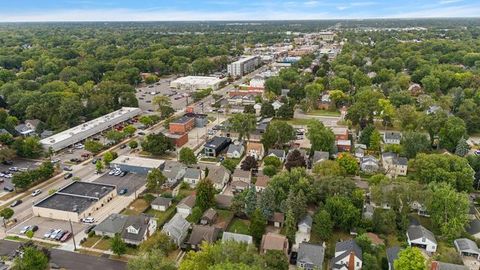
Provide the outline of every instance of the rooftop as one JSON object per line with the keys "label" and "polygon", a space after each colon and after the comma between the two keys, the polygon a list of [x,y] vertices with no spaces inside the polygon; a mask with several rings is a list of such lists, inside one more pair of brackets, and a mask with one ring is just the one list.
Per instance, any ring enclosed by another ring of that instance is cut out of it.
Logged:
{"label": "rooftop", "polygon": [[225,137],[221,137],[215,136],[205,144],[205,147],[212,148],[217,148],[224,144],[224,143],[228,143],[232,140],[229,138]]}
{"label": "rooftop", "polygon": [[325,250],[322,245],[312,244],[304,242],[299,244],[299,246],[297,260],[303,263],[311,264],[320,267],[322,266],[324,260],[324,256]]}
{"label": "rooftop", "polygon": [[408,238],[409,236],[410,241],[418,239],[426,238],[435,243],[437,243],[435,237],[433,233],[424,227],[420,225],[412,225],[408,228],[407,232]]}
{"label": "rooftop", "polygon": [[224,232],[222,236],[222,242],[229,241],[241,242],[249,244],[253,244],[253,240],[252,236],[248,235],[235,233],[229,232]]}
{"label": "rooftop", "polygon": [[66,195],[75,195],[85,197],[89,197],[93,198],[98,199],[103,197],[110,192],[115,189],[115,186],[89,182],[74,181],[70,184],[64,187],[56,192]]}
{"label": "rooftop", "polygon": [[153,159],[134,156],[133,156],[122,155],[117,158],[111,162],[111,164],[126,165],[138,167],[151,168],[151,169],[160,167],[166,162],[163,160]]}
{"label": "rooftop", "polygon": [[169,123],[174,124],[184,124],[190,121],[195,120],[191,117],[187,116],[183,116]]}
{"label": "rooftop", "polygon": [[185,76],[187,77],[182,77],[175,80],[170,83],[174,84],[176,83],[185,84],[214,84],[219,83],[223,80],[221,79],[216,77],[206,76]]}

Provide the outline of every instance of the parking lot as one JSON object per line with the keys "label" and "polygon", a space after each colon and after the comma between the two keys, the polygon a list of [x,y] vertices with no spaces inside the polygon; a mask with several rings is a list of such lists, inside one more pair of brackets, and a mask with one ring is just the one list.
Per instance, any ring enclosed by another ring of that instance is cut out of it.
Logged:
{"label": "parking lot", "polygon": [[[177,111],[185,108],[187,101],[185,96],[181,96],[184,94],[187,94],[189,91],[170,88],[170,82],[177,78],[172,76],[173,77],[163,78],[158,82],[154,84],[137,88],[136,91],[136,96],[139,102],[139,108],[146,112],[152,112],[157,109],[152,103],[153,98],[157,95],[162,95],[169,96],[172,103],[172,108]],[[188,102],[192,104],[193,99],[189,98]]]}
{"label": "parking lot", "polygon": [[[20,231],[26,226],[31,225],[31,226],[35,225],[38,226],[38,230],[35,232],[34,237],[37,238],[43,238],[45,234],[51,229],[60,229],[64,231],[71,231],[70,225],[68,221],[57,220],[35,216],[17,225],[8,231],[8,233],[18,234],[21,235]],[[73,222],[72,221],[73,233],[76,234],[82,231],[90,225],[85,224]]]}
{"label": "parking lot", "polygon": [[[12,174],[12,175],[19,172],[10,172],[9,172],[9,168],[13,167],[17,167],[19,169],[23,169],[25,168],[31,170],[36,168],[42,163],[38,161],[36,161],[20,159],[14,159],[12,165],[5,165],[0,163],[0,172],[4,173],[8,172]],[[11,182],[11,178],[5,177],[1,177],[0,184],[0,196],[1,196],[7,192],[2,189],[6,186],[13,187],[13,185]]]}
{"label": "parking lot", "polygon": [[108,173],[93,181],[96,183],[100,183],[114,185],[117,187],[117,193],[121,191],[122,189],[127,188],[127,192],[124,196],[128,196],[132,194],[146,183],[146,176],[130,173],[129,173],[122,177],[118,176],[110,175]]}

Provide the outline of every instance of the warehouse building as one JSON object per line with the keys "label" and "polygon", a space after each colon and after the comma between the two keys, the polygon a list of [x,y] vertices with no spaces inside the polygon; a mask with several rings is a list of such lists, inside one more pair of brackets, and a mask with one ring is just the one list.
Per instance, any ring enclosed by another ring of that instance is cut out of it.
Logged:
{"label": "warehouse building", "polygon": [[251,72],[255,70],[258,65],[260,64],[260,60],[261,60],[259,56],[250,56],[248,57],[242,58],[232,63],[227,66],[227,71],[230,76],[235,77],[242,77],[242,76]]}
{"label": "warehouse building", "polygon": [[194,128],[195,126],[195,119],[192,117],[187,116],[183,116],[169,123],[169,132],[171,133],[182,134],[188,132]]}
{"label": "warehouse building", "polygon": [[61,132],[49,137],[41,140],[40,142],[45,150],[52,149],[53,151],[57,151],[82,141],[94,135],[106,130],[118,124],[128,120],[142,113],[142,110],[138,108],[128,107],[123,107],[123,108],[98,118]]}
{"label": "warehouse building", "polygon": [[182,77],[175,80],[170,83],[170,87],[178,89],[183,90],[195,91],[201,89],[206,89],[210,88],[213,90],[219,89],[225,80],[216,77],[202,76],[189,76],[185,77]]}
{"label": "warehouse building", "polygon": [[116,187],[112,185],[75,181],[33,205],[33,214],[36,216],[61,220],[79,222],[83,218],[89,217],[96,211],[112,200],[116,193]]}
{"label": "warehouse building", "polygon": [[156,168],[160,168],[164,165],[165,161],[156,159],[138,157],[134,156],[129,156],[123,155],[110,162],[110,167],[120,169],[120,170],[142,175],[147,175],[149,171]]}

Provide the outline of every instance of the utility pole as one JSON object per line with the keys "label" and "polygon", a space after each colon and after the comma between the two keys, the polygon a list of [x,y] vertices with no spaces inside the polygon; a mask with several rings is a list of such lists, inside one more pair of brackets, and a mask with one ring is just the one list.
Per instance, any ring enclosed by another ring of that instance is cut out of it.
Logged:
{"label": "utility pole", "polygon": [[69,222],[72,235],[72,238],[74,246],[74,251],[76,251],[77,250],[76,245],[75,239],[75,235],[73,231],[73,227],[71,219],[69,219]]}

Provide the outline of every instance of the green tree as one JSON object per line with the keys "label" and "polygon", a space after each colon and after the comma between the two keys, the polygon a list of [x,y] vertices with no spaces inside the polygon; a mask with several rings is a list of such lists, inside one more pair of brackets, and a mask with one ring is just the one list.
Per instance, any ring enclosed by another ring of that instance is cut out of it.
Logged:
{"label": "green tree", "polygon": [[375,231],[375,232],[383,234],[391,234],[395,232],[396,230],[396,215],[394,211],[392,210],[384,210],[380,208],[376,208],[374,212],[372,219],[373,227]]}
{"label": "green tree", "polygon": [[85,150],[86,150],[95,154],[99,153],[104,147],[104,145],[97,141],[93,140],[86,140],[85,145],[84,143]]}
{"label": "green tree", "polygon": [[266,165],[265,167],[264,165],[263,172],[264,174],[270,177],[272,177],[277,174],[278,171],[277,167],[276,167],[272,165]]}
{"label": "green tree", "polygon": [[248,114],[255,114],[256,112],[255,107],[254,109],[254,105],[246,105],[244,108],[244,109],[243,113]]}
{"label": "green tree", "polygon": [[237,132],[239,140],[240,140],[245,137],[248,139],[250,138],[250,134],[255,130],[256,126],[256,118],[254,114],[235,114],[229,119],[232,131]]}
{"label": "green tree", "polygon": [[128,125],[123,128],[123,133],[124,133],[128,136],[133,136],[136,131],[137,130],[135,126],[131,125]]}
{"label": "green tree", "polygon": [[429,151],[431,147],[430,142],[427,136],[419,132],[408,131],[402,134],[401,144],[403,150],[403,154],[408,158],[414,158],[417,154],[418,153],[424,153]]}
{"label": "green tree", "polygon": [[346,230],[353,228],[358,222],[360,218],[360,210],[354,206],[352,202],[348,198],[341,196],[337,196],[335,197],[331,197],[326,200],[325,209],[330,215],[332,220],[333,220],[337,227]]}
{"label": "green tree", "polygon": [[287,161],[286,159],[285,167],[287,170],[291,170],[292,168],[301,167],[306,167],[306,162],[305,158],[301,153],[299,150],[295,149],[294,150],[290,152],[287,156]]}
{"label": "green tree", "polygon": [[285,221],[285,234],[290,243],[295,243],[295,234],[297,230],[297,223],[293,212],[292,209],[288,209],[285,216],[286,216]]}
{"label": "green tree", "polygon": [[275,156],[268,156],[264,158],[263,161],[264,166],[274,166],[276,168],[280,168],[282,165],[282,161],[281,163],[280,159]]}
{"label": "green tree", "polygon": [[339,155],[338,161],[340,166],[345,170],[347,174],[354,175],[356,174],[359,168],[359,166],[356,159],[351,154],[347,153],[343,153]]}
{"label": "green tree", "polygon": [[331,218],[329,213],[325,210],[319,210],[314,216],[313,221],[313,225],[312,230],[324,241],[325,241],[329,240],[332,235],[333,231],[334,223]]}
{"label": "green tree", "polygon": [[0,149],[0,161],[3,161],[10,160],[14,158],[16,154],[14,150],[10,148],[6,147]]}
{"label": "green tree", "polygon": [[279,250],[268,250],[265,255],[265,263],[267,267],[267,269],[284,270],[288,270],[289,268],[289,264],[284,252]]}
{"label": "green tree", "polygon": [[367,145],[367,147],[370,147],[371,137],[372,133],[376,130],[374,125],[368,125],[361,131],[359,139],[360,144],[361,143]]}
{"label": "green tree", "polygon": [[14,142],[13,147],[16,151],[18,156],[28,158],[36,158],[41,157],[43,153],[43,149],[39,139],[38,137],[30,136],[32,137],[20,138],[18,139]]}
{"label": "green tree", "polygon": [[192,165],[197,163],[197,159],[193,150],[187,147],[185,147],[181,149],[179,155],[179,161],[183,163],[188,166],[188,165]]}
{"label": "green tree", "polygon": [[427,200],[427,209],[431,216],[433,222],[440,230],[443,236],[444,236],[451,240],[459,237],[464,231],[465,226],[468,221],[468,217],[467,216],[469,208],[469,203],[468,196],[464,193],[459,193],[447,183],[431,183],[429,186],[431,192],[429,194]]}
{"label": "green tree", "polygon": [[158,193],[162,185],[166,182],[167,179],[159,168],[154,168],[149,172],[147,176],[146,189],[151,192],[156,192]]}
{"label": "green tree", "polygon": [[141,243],[139,247],[141,251],[143,251],[147,252],[151,250],[157,250],[163,253],[163,254],[167,254],[172,251],[176,249],[176,246],[172,241],[169,236],[164,233],[165,232],[157,231],[146,240]]}
{"label": "green tree", "polygon": [[272,104],[268,102],[263,102],[261,106],[260,115],[265,118],[275,117],[275,112],[274,108]]}
{"label": "green tree", "polygon": [[141,253],[137,256],[128,260],[127,266],[128,270],[151,270],[155,269],[168,270],[175,270],[177,269],[174,263],[168,260],[164,254],[161,250],[152,249],[152,250],[145,251]]}
{"label": "green tree", "polygon": [[102,172],[104,168],[102,160],[97,160],[97,162],[95,164],[97,173],[101,173]]}
{"label": "green tree", "polygon": [[279,95],[281,94],[281,91],[283,87],[283,80],[276,76],[269,78],[265,81],[265,89],[268,91],[273,93],[278,96]]}
{"label": "green tree", "polygon": [[138,146],[138,142],[134,140],[133,140],[129,142],[128,146],[132,149],[136,149]]}
{"label": "green tree", "polygon": [[110,241],[110,248],[114,254],[116,254],[118,257],[126,253],[127,247],[125,243],[122,239],[120,235],[120,234],[117,233]]}
{"label": "green tree", "polygon": [[461,157],[465,157],[468,153],[470,149],[469,144],[468,146],[466,139],[462,137],[458,142],[455,150],[455,154]]}
{"label": "green tree", "polygon": [[374,130],[371,135],[370,137],[370,141],[369,146],[370,144],[370,149],[374,151],[380,151],[381,147],[381,143],[382,137],[379,131],[378,130]]}
{"label": "green tree", "polygon": [[107,167],[108,166],[109,166],[112,161],[116,158],[116,152],[114,155],[114,152],[110,151],[108,151],[104,153],[103,157],[103,161]]}
{"label": "green tree", "polygon": [[263,234],[265,233],[267,222],[265,218],[258,208],[253,213],[250,218],[251,223],[250,221],[249,231],[253,238],[256,245],[259,245],[261,241]]}
{"label": "green tree", "polygon": [[205,211],[209,208],[214,206],[215,204],[215,189],[211,181],[210,181],[207,177],[199,182],[197,186],[196,199],[196,206],[201,207],[199,208],[203,210],[201,211]]}
{"label": "green tree", "polygon": [[154,155],[164,155],[167,151],[171,151],[175,149],[173,144],[172,141],[163,134],[161,133],[157,133],[159,134],[150,134],[146,136],[145,140],[141,142],[142,149]]}
{"label": "green tree", "polygon": [[294,107],[290,104],[284,104],[278,109],[276,114],[278,118],[286,120],[291,119],[294,117]]}
{"label": "green tree", "polygon": [[124,139],[125,137],[125,133],[115,130],[109,130],[105,135],[105,136],[107,139],[116,143],[118,143]]}
{"label": "green tree", "polygon": [[321,177],[338,176],[342,176],[346,174],[345,169],[341,166],[340,165],[338,161],[334,160],[323,160],[323,161],[316,163],[313,167],[312,172],[316,175]]}
{"label": "green tree", "polygon": [[290,189],[287,199],[285,203],[287,211],[291,210],[293,216],[296,224],[296,222],[297,222],[306,215],[307,203],[307,199],[302,189],[295,191],[294,189]]}
{"label": "green tree", "polygon": [[316,151],[326,151],[332,153],[334,148],[335,136],[333,132],[330,128],[325,127],[322,122],[315,120],[310,120],[307,126],[308,130],[306,137],[310,140],[311,146],[311,152]]}
{"label": "green tree", "polygon": [[255,186],[251,185],[247,190],[245,197],[245,213],[248,215],[246,216],[251,216],[256,209],[257,207],[257,198]]}
{"label": "green tree", "polygon": [[9,220],[12,216],[13,218],[14,212],[14,210],[10,208],[6,207],[8,208],[3,208],[0,212],[0,218],[1,216],[4,220],[4,226],[6,226],[6,220]]}
{"label": "green tree", "polygon": [[451,152],[454,152],[458,142],[462,138],[466,135],[466,127],[464,122],[461,118],[451,116],[447,120],[444,125],[439,132],[439,136],[440,146],[445,148]]}
{"label": "green tree", "polygon": [[277,148],[281,148],[285,144],[289,142],[295,138],[295,131],[293,127],[286,122],[282,121],[276,121],[267,126],[266,132],[262,135],[261,141],[266,149]]}
{"label": "green tree", "polygon": [[148,116],[149,115],[144,115],[139,118],[139,122],[145,126],[150,127],[148,126],[152,126],[155,122],[152,117]]}
{"label": "green tree", "polygon": [[266,220],[270,220],[273,216],[274,212],[277,208],[275,200],[275,191],[271,188],[267,186],[264,191],[260,193],[259,199],[258,206]]}
{"label": "green tree", "polygon": [[403,250],[398,254],[398,258],[394,261],[394,268],[398,270],[425,270],[426,268],[426,262],[425,258],[422,253],[418,248],[414,247],[407,247],[407,248]]}
{"label": "green tree", "polygon": [[48,265],[49,259],[47,255],[42,251],[38,249],[34,246],[29,246],[23,249],[23,256],[17,256],[14,261],[13,269],[20,270],[32,270],[30,269],[43,270],[48,269]]}

